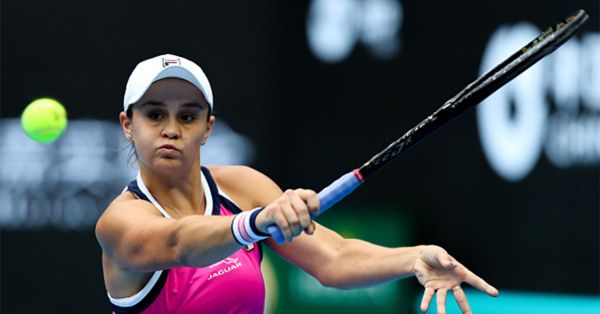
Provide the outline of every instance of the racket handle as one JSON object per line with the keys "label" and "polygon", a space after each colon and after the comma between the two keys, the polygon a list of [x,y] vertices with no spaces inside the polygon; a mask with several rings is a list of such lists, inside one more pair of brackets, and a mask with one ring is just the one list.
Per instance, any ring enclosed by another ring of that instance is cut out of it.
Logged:
{"label": "racket handle", "polygon": [[[319,212],[310,216],[314,219],[352,192],[362,183],[362,181],[357,169],[342,176],[318,193],[320,204]],[[279,244],[283,244],[285,240],[282,233],[276,225],[271,225],[266,228],[271,235],[271,237]]]}

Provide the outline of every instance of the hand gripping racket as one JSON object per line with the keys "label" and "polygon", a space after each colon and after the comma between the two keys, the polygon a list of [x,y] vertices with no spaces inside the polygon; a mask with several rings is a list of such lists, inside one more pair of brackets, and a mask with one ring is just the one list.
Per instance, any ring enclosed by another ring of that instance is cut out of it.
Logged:
{"label": "hand gripping racket", "polygon": [[[473,82],[453,97],[448,100],[436,111],[373,157],[359,168],[345,174],[318,193],[320,201],[320,210],[318,214],[312,216],[313,219],[324,212],[353,191],[372,174],[404,152],[469,109],[476,105],[541,59],[550,54],[574,35],[583,23],[587,20],[588,16],[584,10],[580,10],[564,20],[547,29],[532,41]],[[268,231],[278,244],[282,244],[284,240],[282,233],[276,225],[269,225]]]}

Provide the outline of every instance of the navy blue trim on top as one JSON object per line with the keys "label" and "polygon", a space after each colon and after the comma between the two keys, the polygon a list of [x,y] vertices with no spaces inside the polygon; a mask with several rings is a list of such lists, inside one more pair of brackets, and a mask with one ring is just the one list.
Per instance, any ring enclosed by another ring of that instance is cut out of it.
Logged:
{"label": "navy blue trim on top", "polygon": [[[204,167],[200,167],[203,173],[211,191],[211,194],[213,198],[213,215],[220,215],[220,204],[222,203],[224,207],[230,211],[235,215],[240,213],[243,211],[237,205],[227,198],[223,196],[218,193],[218,188],[209,170]],[[263,258],[262,241],[256,243],[259,250],[260,257],[261,262]]]}
{"label": "navy blue trim on top", "polygon": [[201,170],[208,184],[213,203],[212,215],[220,215],[220,195],[219,195],[217,186],[208,169],[204,167],[201,167]]}
{"label": "navy blue trim on top", "polygon": [[217,213],[215,215],[220,215],[220,205],[222,202],[225,208],[226,208],[234,214],[238,214],[242,212],[242,211],[238,206],[228,199],[218,193],[218,188],[209,170],[204,167],[200,167],[208,183],[211,193],[213,200],[213,213]]}
{"label": "navy blue trim on top", "polygon": [[141,191],[137,183],[137,180],[133,180],[128,184],[127,189],[133,193],[140,199],[147,200],[145,201],[151,202],[147,196]]}
{"label": "navy blue trim on top", "polygon": [[222,204],[223,202],[223,206],[233,213],[235,215],[241,213],[242,211],[238,206],[228,199],[226,197],[219,195],[219,199]]}
{"label": "navy blue trim on top", "polygon": [[145,310],[148,306],[154,302],[165,285],[169,270],[163,270],[159,278],[148,294],[138,303],[133,306],[129,307],[122,307],[115,305],[111,302],[112,310],[117,314],[136,314],[140,313]]}

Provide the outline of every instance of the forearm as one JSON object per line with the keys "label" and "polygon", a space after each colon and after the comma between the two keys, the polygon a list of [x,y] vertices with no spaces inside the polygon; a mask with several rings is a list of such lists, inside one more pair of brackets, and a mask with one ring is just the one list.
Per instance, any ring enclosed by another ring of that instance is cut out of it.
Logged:
{"label": "forearm", "polygon": [[241,246],[234,238],[231,231],[231,224],[233,217],[202,217],[194,216],[178,220],[178,225],[173,231],[172,239],[175,246],[175,253],[178,263],[184,266],[197,267],[206,267],[227,257],[239,250]]}
{"label": "forearm", "polygon": [[413,269],[415,261],[421,254],[422,247],[418,246],[414,247],[388,248],[372,244],[364,241],[352,239],[346,239],[341,242],[338,254],[319,272],[318,276],[321,282],[328,286],[345,289],[369,286],[386,282],[392,280],[405,278],[413,275]]}
{"label": "forearm", "polygon": [[112,232],[101,227],[98,232],[107,236],[100,236],[105,252],[114,258],[116,262],[126,269],[148,272],[180,266],[201,267],[208,266],[230,255],[240,248],[240,244],[235,241],[231,232],[231,224],[233,217],[213,216],[190,216],[176,220],[152,219],[143,222],[144,228],[131,228],[126,230],[123,235],[119,236],[118,231]]}

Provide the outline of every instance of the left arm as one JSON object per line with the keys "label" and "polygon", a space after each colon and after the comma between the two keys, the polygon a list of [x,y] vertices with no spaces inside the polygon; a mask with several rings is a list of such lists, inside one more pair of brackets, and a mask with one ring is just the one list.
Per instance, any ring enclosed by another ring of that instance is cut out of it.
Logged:
{"label": "left arm", "polygon": [[228,190],[228,194],[238,200],[242,208],[266,207],[256,218],[257,229],[265,233],[268,225],[277,223],[289,242],[278,246],[272,239],[266,240],[270,247],[280,255],[316,278],[324,285],[344,289],[368,286],[415,275],[420,283],[426,288],[420,309],[426,311],[433,296],[437,295],[438,313],[445,313],[445,300],[447,291],[452,291],[463,313],[469,313],[470,309],[464,293],[460,285],[464,282],[492,296],[498,296],[498,291],[458,262],[443,249],[434,245],[397,248],[386,248],[363,241],[352,239],[345,239],[335,232],[325,227],[319,225],[315,228],[308,214],[318,209],[319,200],[315,192],[307,190],[289,190],[284,193],[271,179],[248,167],[223,167],[220,185]]}
{"label": "left arm", "polygon": [[438,313],[446,313],[446,294],[451,291],[463,313],[472,313],[461,284],[464,282],[492,296],[498,296],[498,290],[473,273],[456,260],[442,248],[434,245],[396,248],[386,248],[363,241],[343,238],[336,233],[322,226],[318,226],[312,236],[304,234],[295,238],[292,242],[281,245],[277,245],[273,240],[269,239],[269,246],[282,256],[319,280],[323,285],[344,289],[373,285],[410,276],[415,275],[420,284],[425,288],[420,307],[422,311],[426,312],[435,294]]}
{"label": "left arm", "polygon": [[277,245],[272,239],[268,240],[269,246],[280,255],[316,278],[324,285],[344,289],[363,287],[382,283],[392,280],[404,278],[413,275],[415,262],[422,253],[423,247],[419,246],[415,247],[387,248],[356,239],[345,239],[333,231],[318,224],[313,236],[304,234],[295,238],[292,242],[281,245]]}
{"label": "left arm", "polygon": [[[317,227],[311,226],[310,231],[315,233],[310,236],[307,232],[301,233],[303,227],[296,226],[294,234],[301,234],[293,238],[293,241],[279,246],[271,239],[266,240],[270,247],[280,255],[316,278],[325,285],[340,288],[352,288],[372,285],[412,275],[414,263],[421,253],[422,247],[393,248],[382,247],[361,240],[351,239],[345,239],[335,232],[316,223]],[[295,200],[297,191],[288,190],[285,194],[273,181],[266,176],[248,167],[230,166],[228,167],[210,167],[211,172],[217,180],[219,185],[229,196],[234,198],[241,208],[248,209],[265,206],[281,199],[281,195],[286,195]],[[318,208],[319,201],[317,195],[311,191],[304,191],[304,194],[309,194],[314,208]],[[295,213],[287,208],[280,208],[282,212],[288,213],[288,221]],[[257,217],[257,225],[262,219],[270,208],[266,208],[264,212]],[[267,225],[272,222],[261,223]]]}

